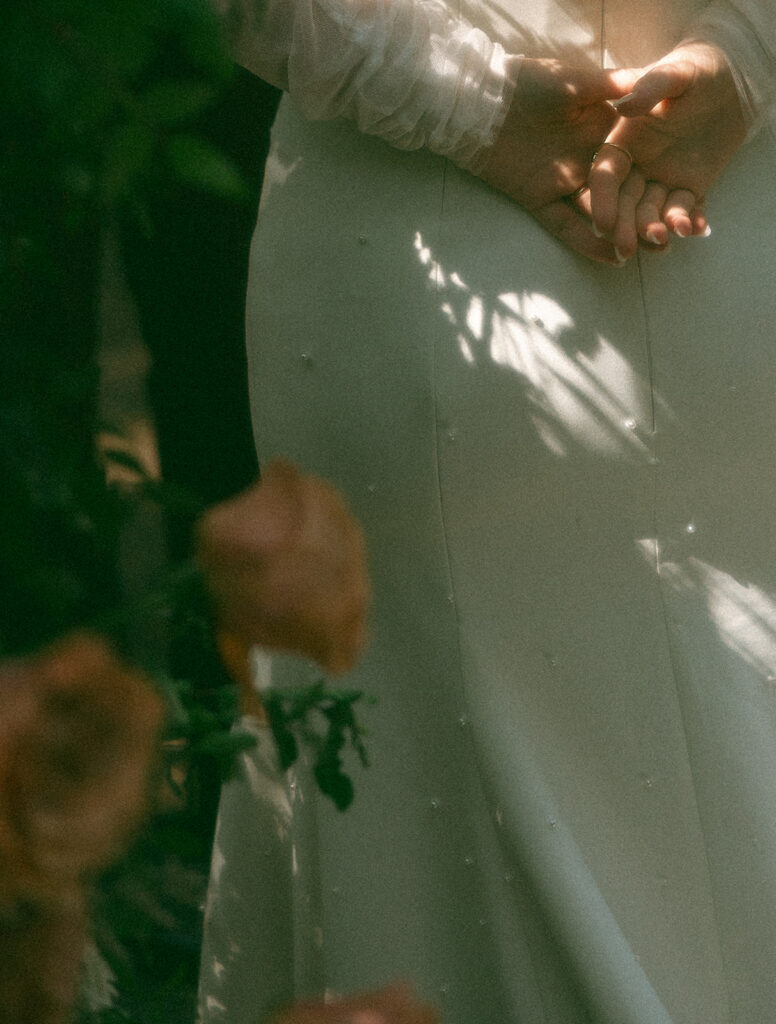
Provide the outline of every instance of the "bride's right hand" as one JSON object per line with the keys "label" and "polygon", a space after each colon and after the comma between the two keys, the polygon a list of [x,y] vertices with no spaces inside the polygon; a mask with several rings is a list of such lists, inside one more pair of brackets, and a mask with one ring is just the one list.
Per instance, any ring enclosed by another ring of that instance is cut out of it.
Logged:
{"label": "bride's right hand", "polygon": [[[687,41],[639,76],[630,94],[616,103],[621,116],[605,140],[614,147],[603,150],[589,173],[592,216],[600,232],[613,236],[630,255],[636,246],[636,236],[666,243],[669,229],[681,237],[699,232],[695,206],[702,206],[708,190],[744,140],[747,127],[730,67],[723,53],[715,45]],[[631,153],[634,171],[643,175],[644,195],[637,198],[635,226],[622,220],[623,189],[632,173],[628,160],[618,149]]]}
{"label": "bride's right hand", "polygon": [[518,74],[513,100],[480,177],[521,204],[544,228],[574,251],[595,260],[610,263],[619,263],[612,242],[594,235],[590,221],[569,197],[585,183],[594,153],[618,118],[608,101],[626,95],[635,83],[635,74],[629,70],[609,71],[573,67],[558,60],[523,58]]}

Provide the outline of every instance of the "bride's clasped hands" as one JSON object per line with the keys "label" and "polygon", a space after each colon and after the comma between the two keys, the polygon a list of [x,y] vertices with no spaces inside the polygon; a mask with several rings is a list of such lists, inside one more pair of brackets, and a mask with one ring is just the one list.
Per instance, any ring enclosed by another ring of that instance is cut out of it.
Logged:
{"label": "bride's clasped hands", "polygon": [[595,151],[617,122],[617,115],[609,101],[626,96],[633,84],[633,73],[576,67],[558,60],[512,57],[511,73],[515,80],[514,93],[501,128],[479,173],[485,181],[520,204],[551,234],[573,250],[594,260],[614,264],[618,260],[611,241],[596,235],[589,220],[568,197],[584,186]]}
{"label": "bride's clasped hands", "polygon": [[519,68],[513,100],[480,176],[521,204],[548,231],[574,251],[594,260],[617,265],[627,262],[641,246],[658,252],[667,247],[671,234],[681,237],[710,233],[702,208],[707,192],[746,136],[747,126],[729,65],[719,48],[702,42],[686,42],[648,69],[582,70],[552,59],[523,59]]}
{"label": "bride's clasped hands", "polygon": [[731,69],[723,53],[717,47],[703,42],[685,42],[644,72],[637,72],[631,92],[613,102],[619,116],[594,158],[587,179],[589,189],[585,203],[596,232],[610,238],[623,261],[635,255],[639,244],[665,248],[671,236],[707,235],[710,229],[702,209],[708,191],[744,140],[748,130]]}

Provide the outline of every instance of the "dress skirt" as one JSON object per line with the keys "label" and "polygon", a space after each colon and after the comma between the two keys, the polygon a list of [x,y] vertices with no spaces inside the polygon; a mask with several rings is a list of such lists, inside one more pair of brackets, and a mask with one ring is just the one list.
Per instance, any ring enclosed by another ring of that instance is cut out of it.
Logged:
{"label": "dress skirt", "polygon": [[[306,780],[304,766],[289,782],[278,776],[266,738],[222,799],[203,960],[202,1019],[209,1024],[258,1024],[269,1009],[292,996],[360,990],[405,977],[454,1024],[772,1024],[776,1016],[776,241],[776,140],[767,128],[739,151],[708,199],[711,238],[673,241],[668,254],[641,254],[622,268],[594,264],[566,250],[505,197],[433,154],[400,152],[341,123],[308,125],[285,98],[276,124],[251,265],[247,325],[255,436],[261,461],[281,454],[340,485],[366,531],[374,590],[371,646],[360,667],[342,681],[377,698],[361,710],[372,765],[349,764],[357,793],[352,808],[340,814]],[[315,667],[284,657],[271,666],[273,684],[296,685],[317,679]],[[281,816],[266,816],[266,791],[283,794]]]}

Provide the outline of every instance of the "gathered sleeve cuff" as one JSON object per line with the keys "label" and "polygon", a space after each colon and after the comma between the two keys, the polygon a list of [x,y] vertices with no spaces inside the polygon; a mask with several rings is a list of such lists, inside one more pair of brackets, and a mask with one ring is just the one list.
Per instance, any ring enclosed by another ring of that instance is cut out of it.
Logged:
{"label": "gathered sleeve cuff", "polygon": [[222,16],[238,62],[289,93],[306,116],[317,121],[341,117],[352,119],[362,132],[379,136],[402,150],[426,147],[475,173],[483,166],[511,102],[520,61],[509,60],[502,46],[465,21],[452,16],[440,0],[212,0]]}
{"label": "gathered sleeve cuff", "polygon": [[776,18],[771,0],[713,0],[691,27],[691,38],[715,44],[723,51],[731,68],[749,129],[750,138],[766,123],[776,120]]}

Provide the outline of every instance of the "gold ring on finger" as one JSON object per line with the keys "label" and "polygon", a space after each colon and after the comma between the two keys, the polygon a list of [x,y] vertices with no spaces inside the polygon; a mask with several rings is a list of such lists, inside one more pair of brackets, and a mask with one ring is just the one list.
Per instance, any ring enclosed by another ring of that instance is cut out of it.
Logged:
{"label": "gold ring on finger", "polygon": [[617,144],[608,141],[602,143],[595,152],[592,159],[591,164],[595,162],[601,151],[605,147],[613,148],[624,154],[629,159],[629,172],[632,167],[634,162],[632,154],[625,148]]}
{"label": "gold ring on finger", "polygon": [[583,183],[571,193],[566,197],[570,200],[573,201],[580,197],[589,187],[587,183]]}

